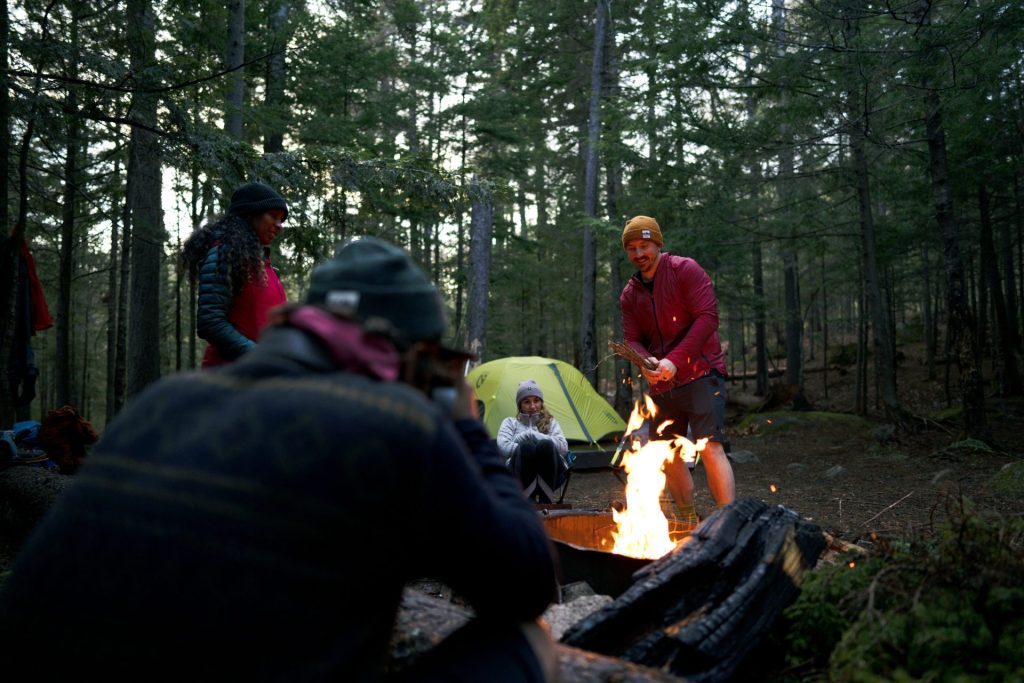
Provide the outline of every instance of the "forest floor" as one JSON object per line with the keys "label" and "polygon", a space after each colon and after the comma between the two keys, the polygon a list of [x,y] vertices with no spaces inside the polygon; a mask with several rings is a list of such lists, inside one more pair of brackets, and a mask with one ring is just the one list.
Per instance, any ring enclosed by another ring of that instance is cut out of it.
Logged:
{"label": "forest floor", "polygon": [[[841,540],[871,545],[872,533],[894,538],[929,534],[945,517],[944,506],[967,500],[977,509],[1024,516],[1024,495],[1000,493],[992,479],[1004,466],[1024,460],[1024,399],[987,397],[988,416],[998,450],[949,448],[960,440],[958,421],[937,419],[946,409],[941,367],[938,381],[928,380],[921,349],[903,347],[904,358],[899,371],[899,393],[903,407],[915,415],[930,418],[926,428],[893,431],[877,410],[863,419],[852,416],[854,387],[853,372],[843,376],[831,370],[827,397],[824,390],[824,375],[809,364],[806,391],[815,413],[795,412],[784,407],[771,412],[741,414],[731,402],[727,410],[727,432],[734,454],[748,462],[733,462],[737,497],[752,497],[790,508]],[[580,510],[605,510],[624,497],[624,484],[611,470],[575,471],[563,501]],[[694,470],[697,511],[706,517],[714,508],[702,465]],[[7,568],[14,552],[13,545],[0,534],[0,578]],[[730,382],[729,392],[751,393],[752,383]],[[672,509],[666,492],[663,507]]]}
{"label": "forest floor", "polygon": [[[854,372],[843,375],[830,369],[827,397],[821,368],[809,363],[805,390],[814,412],[796,412],[783,406],[771,412],[744,413],[732,403],[727,406],[726,431],[734,455],[745,462],[733,462],[737,498],[752,497],[788,507],[842,540],[870,545],[874,535],[889,537],[927,536],[946,518],[945,507],[967,501],[977,510],[1024,516],[1024,496],[1002,492],[992,479],[1004,466],[1024,460],[1024,399],[987,396],[986,405],[996,449],[968,448],[960,434],[959,418],[942,419],[947,414],[942,365],[938,369],[938,380],[929,380],[922,348],[905,348],[897,377],[902,408],[926,420],[914,429],[894,429],[874,405],[865,419],[854,416]],[[576,509],[605,509],[625,496],[622,483],[610,470],[575,471],[563,501]],[[706,517],[714,508],[702,465],[693,470],[697,511]],[[751,393],[753,383],[729,382],[729,392]],[[950,377],[956,406],[956,372]],[[672,509],[666,492],[662,507]]]}

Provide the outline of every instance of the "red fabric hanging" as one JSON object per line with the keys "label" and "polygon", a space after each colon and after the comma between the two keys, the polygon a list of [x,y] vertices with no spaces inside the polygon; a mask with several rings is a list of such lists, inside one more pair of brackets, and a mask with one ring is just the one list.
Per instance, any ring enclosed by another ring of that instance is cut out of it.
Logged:
{"label": "red fabric hanging", "polygon": [[49,312],[41,282],[37,274],[34,258],[29,249],[26,240],[21,239],[21,256],[26,262],[29,278],[29,283],[32,308],[33,331],[36,332],[45,330],[53,326],[53,322]]}

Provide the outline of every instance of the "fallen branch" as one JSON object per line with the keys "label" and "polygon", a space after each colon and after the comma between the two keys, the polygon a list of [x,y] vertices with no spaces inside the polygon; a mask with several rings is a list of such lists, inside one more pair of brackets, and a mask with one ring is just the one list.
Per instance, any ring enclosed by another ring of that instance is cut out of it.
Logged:
{"label": "fallen branch", "polygon": [[862,526],[865,526],[872,521],[877,518],[885,512],[894,507],[910,496],[915,492],[913,491],[910,492],[895,502],[880,511],[869,519],[862,523]]}

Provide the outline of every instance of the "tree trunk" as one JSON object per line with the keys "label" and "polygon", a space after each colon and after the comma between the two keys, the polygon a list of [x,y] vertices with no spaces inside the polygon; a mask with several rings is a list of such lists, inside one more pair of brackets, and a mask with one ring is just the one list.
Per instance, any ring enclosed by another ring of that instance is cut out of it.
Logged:
{"label": "tree trunk", "polygon": [[997,260],[992,233],[989,197],[986,186],[982,183],[979,188],[981,266],[988,289],[991,293],[996,325],[999,333],[992,345],[998,364],[1000,380],[1000,393],[1004,395],[1019,396],[1022,392],[1022,384],[1010,324],[997,267]]}
{"label": "tree trunk", "polygon": [[[657,107],[660,95],[658,88],[658,68],[661,61],[658,54],[658,40],[644,40],[646,87],[644,93],[645,107],[644,126],[647,140],[647,150],[646,167],[653,174],[656,170],[658,161],[657,152],[658,130]],[[655,36],[664,19],[665,12],[661,0],[648,0],[642,4],[644,36]]]}
{"label": "tree trunk", "polygon": [[224,131],[228,136],[241,141],[243,134],[244,80],[245,10],[245,0],[228,0],[228,29],[226,59],[226,68],[231,71],[227,74],[228,88],[225,104],[225,112]]}
{"label": "tree trunk", "polygon": [[264,153],[278,153],[283,151],[283,142],[285,127],[285,104],[284,89],[286,74],[285,50],[288,40],[286,29],[290,6],[290,0],[280,0],[269,19],[269,32],[272,39],[272,52],[267,62],[266,76],[265,100],[270,116],[270,123],[264,139]]}
{"label": "tree trunk", "polygon": [[[791,243],[787,242],[783,248],[785,331],[785,344],[787,356],[787,368],[786,381],[792,388],[794,409],[810,409],[803,390],[803,351],[802,318],[800,301],[798,255]],[[792,135],[787,122],[780,123],[779,136],[782,145],[779,154],[779,196],[781,204],[781,213],[786,224],[785,229],[791,233],[793,190],[792,184],[795,180],[794,167],[794,153],[791,141]],[[772,0],[772,21],[776,39],[776,53],[781,56],[785,55],[786,35],[786,19],[785,0]],[[788,106],[789,98],[788,86],[781,84],[781,106],[783,110]]]}
{"label": "tree trunk", "polygon": [[822,280],[822,317],[823,321],[822,338],[822,361],[823,377],[822,381],[824,397],[828,400],[829,394],[828,374],[829,354],[829,328],[828,315],[829,315],[827,291],[828,291],[826,259],[826,249],[823,249],[821,258]]}
{"label": "tree trunk", "polygon": [[[535,184],[534,188],[537,207],[537,219],[536,232],[538,245],[537,254],[538,263],[546,263],[549,248],[548,239],[549,230],[548,201],[548,189],[546,181],[546,171],[543,154],[537,153],[534,177]],[[541,355],[552,355],[549,341],[551,337],[549,316],[545,314],[548,297],[542,281],[538,279],[537,285],[538,297],[538,346],[541,351]],[[536,149],[543,149],[543,138],[536,142]]]}
{"label": "tree trunk", "polygon": [[[752,275],[753,293],[756,378],[754,395],[761,397],[767,396],[769,391],[769,375],[766,336],[763,254],[761,240],[755,239],[752,249]],[[748,89],[746,100],[746,119],[749,127],[755,124],[757,103],[754,97],[754,72],[753,47],[748,43],[744,43],[745,83]],[[759,211],[760,203],[758,193],[762,180],[761,160],[755,157],[750,162],[751,183],[754,211]],[[749,23],[749,3],[744,2],[742,8],[745,19]],[[760,219],[755,213],[755,234]]]}
{"label": "tree trunk", "polygon": [[921,264],[923,331],[926,348],[926,359],[928,370],[928,379],[933,381],[936,377],[935,359],[936,355],[936,338],[933,332],[933,312],[931,302],[931,272],[929,252],[926,239],[921,245]]}
{"label": "tree trunk", "polygon": [[862,416],[867,414],[867,346],[868,316],[866,312],[866,294],[864,286],[863,270],[863,258],[858,264],[859,303],[858,307],[857,332],[855,399],[854,413]]}
{"label": "tree trunk", "polygon": [[[162,222],[161,192],[155,190],[162,187],[160,148],[155,134],[140,126],[132,126],[130,152],[134,162],[130,170],[134,175],[128,197],[132,218],[132,283],[130,299],[130,322],[128,342],[127,391],[129,398],[160,377],[160,314],[159,295],[162,270],[162,248],[165,238]],[[142,74],[155,62],[155,20],[150,0],[128,0],[128,33],[132,74]],[[157,99],[153,94],[137,92],[132,96],[131,119],[147,127],[154,127],[157,123]]]}
{"label": "tree trunk", "polygon": [[950,185],[941,105],[937,91],[928,87],[925,99],[925,115],[931,180],[937,220],[942,236],[946,281],[946,303],[951,349],[958,365],[960,394],[963,411],[963,426],[967,436],[985,441],[992,440],[986,416],[982,373],[977,361],[978,356],[973,335],[974,323],[968,304],[965,289],[963,260],[961,256],[959,227],[955,217]]}
{"label": "tree trunk", "polygon": [[[0,94],[0,122],[3,126],[0,136],[0,172],[0,203],[0,229],[0,335],[0,368],[6,368],[13,351],[19,271],[19,250],[21,241],[25,239],[25,221],[27,213],[27,154],[34,127],[34,104],[28,119],[19,156],[19,208],[15,225],[8,238],[10,223],[8,211],[9,190],[7,173],[10,161],[9,62],[8,36],[9,30],[8,3],[4,0],[0,21],[0,41],[3,45],[0,75],[2,90]],[[14,391],[11,375],[5,371],[0,371],[0,429],[5,429],[17,420]],[[33,102],[38,96],[40,80],[37,76]]]}
{"label": "tree trunk", "polygon": [[[10,228],[8,205],[9,195],[10,141],[10,106],[8,69],[9,65],[8,37],[9,29],[9,16],[7,0],[3,0],[0,10],[0,169],[4,169],[0,176],[0,240],[8,236]],[[0,268],[0,273],[8,272]],[[4,310],[0,301],[0,310]]]}
{"label": "tree trunk", "polygon": [[1018,272],[1021,277],[1017,280],[1018,288],[1016,294],[1016,309],[1018,321],[1024,319],[1024,207],[1021,200],[1024,193],[1020,187],[1019,174],[1014,171],[1013,184],[1015,208],[1017,259]]}
{"label": "tree trunk", "polygon": [[1010,347],[1015,351],[1021,351],[1021,336],[1019,326],[1019,317],[1018,300],[1016,288],[1016,278],[1014,270],[1013,248],[1009,221],[1005,220],[1000,223],[999,234],[999,252],[1002,272],[1003,274],[1005,307],[1007,318],[1007,326],[1010,333]]}
{"label": "tree trunk", "polygon": [[[182,366],[183,345],[182,284],[184,269],[176,268],[174,272],[174,320],[175,372],[181,372],[183,365]],[[175,253],[175,260],[179,259],[182,252],[182,247],[179,232]]]}
{"label": "tree trunk", "polygon": [[[622,183],[621,162],[616,151],[621,143],[619,130],[616,126],[609,128],[609,137],[614,139],[614,149],[608,156],[606,162],[606,216],[613,227],[623,224],[618,208],[618,199],[621,194]],[[618,300],[624,285],[623,271],[625,260],[620,240],[616,239],[610,243],[610,293],[609,302],[612,308],[613,339],[623,340],[621,311]],[[617,413],[626,418],[631,411],[633,402],[631,362],[614,354],[614,389],[613,406]],[[616,44],[616,35],[610,16],[606,39],[607,44],[605,53],[608,78],[607,92],[612,100],[616,100],[620,94],[619,89],[620,59]]]}
{"label": "tree trunk", "polygon": [[490,276],[491,245],[493,221],[493,196],[489,185],[478,181],[474,175],[470,183],[470,196],[472,200],[470,238],[470,270],[467,318],[468,319],[466,345],[469,350],[477,355],[478,361],[483,362],[485,358]]}
{"label": "tree trunk", "polygon": [[[106,354],[105,423],[109,423],[116,412],[115,404],[114,379],[116,360],[117,330],[118,302],[119,242],[119,213],[114,209],[111,213],[111,241],[108,265],[106,307],[107,311]],[[117,178],[120,173],[120,160],[115,160],[113,176]]]}
{"label": "tree trunk", "polygon": [[[864,101],[862,89],[867,87],[862,83],[861,88],[851,87],[847,93],[849,125],[848,132],[853,176],[856,189],[860,219],[862,254],[864,261],[865,285],[873,322],[876,375],[876,390],[880,392],[886,415],[890,419],[895,419],[901,411],[896,390],[895,364],[892,345],[893,335],[889,322],[889,297],[880,284],[873,208],[871,203],[870,184],[865,145],[865,141],[868,125],[868,111],[859,104]],[[853,38],[858,30],[857,19],[846,16],[844,20],[844,34],[848,48],[852,49]],[[851,58],[848,78],[857,78],[858,69]],[[860,10],[859,4],[853,8],[854,13]]]}
{"label": "tree trunk", "polygon": [[[61,233],[59,253],[59,281],[57,314],[55,323],[56,343],[55,365],[56,383],[56,400],[58,406],[72,404],[71,390],[72,374],[72,355],[70,342],[72,281],[74,264],[75,224],[80,126],[77,110],[77,91],[70,87],[67,96],[67,142],[65,159]],[[71,16],[71,54],[69,75],[72,79],[77,77],[77,64],[78,22],[73,10]]]}
{"label": "tree trunk", "polygon": [[582,296],[579,363],[584,374],[593,387],[597,388],[596,303],[597,246],[591,223],[597,216],[598,186],[598,147],[601,125],[600,112],[607,20],[607,0],[597,0],[591,74],[591,88],[588,113],[588,136],[585,163],[584,214],[582,268]]}
{"label": "tree trunk", "polygon": [[132,221],[130,199],[134,183],[134,157],[130,152],[126,171],[125,192],[125,199],[122,211],[122,231],[119,279],[117,301],[118,309],[117,320],[115,367],[113,380],[114,388],[114,413],[108,416],[108,421],[120,411],[127,396],[127,334],[129,285],[131,278],[131,269]]}

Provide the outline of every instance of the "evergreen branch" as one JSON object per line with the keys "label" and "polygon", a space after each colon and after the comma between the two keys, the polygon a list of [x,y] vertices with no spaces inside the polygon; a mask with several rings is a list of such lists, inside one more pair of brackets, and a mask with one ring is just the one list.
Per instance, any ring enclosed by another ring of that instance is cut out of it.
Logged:
{"label": "evergreen branch", "polygon": [[203,83],[223,76],[253,64],[283,53],[284,49],[270,52],[236,66],[195,79],[157,88],[144,88],[130,87],[107,84],[69,76],[17,69],[9,69],[5,71],[8,75],[46,79],[51,81],[129,94],[154,94],[171,92]]}
{"label": "evergreen branch", "polygon": [[115,116],[108,116],[100,113],[93,108],[81,110],[82,115],[87,119],[123,125],[126,125],[148,131],[165,138],[178,138],[179,136],[175,134],[128,118]]}

